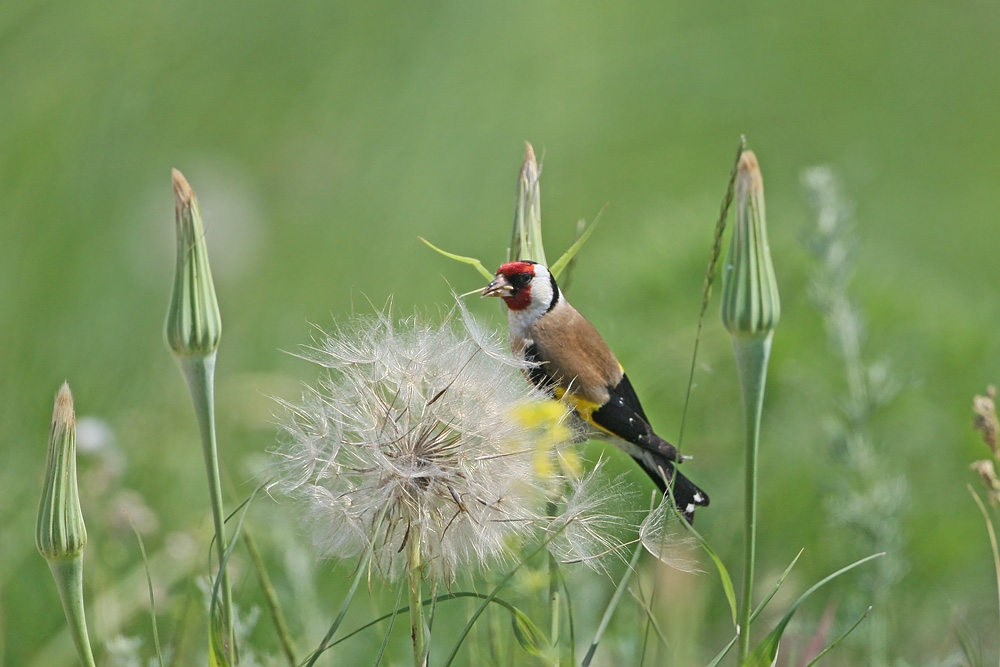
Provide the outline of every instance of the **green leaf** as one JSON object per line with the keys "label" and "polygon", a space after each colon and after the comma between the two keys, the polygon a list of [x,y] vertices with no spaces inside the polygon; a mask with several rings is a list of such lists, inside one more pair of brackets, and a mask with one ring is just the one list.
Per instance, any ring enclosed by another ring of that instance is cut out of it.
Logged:
{"label": "green leaf", "polygon": [[678,516],[692,535],[698,542],[704,551],[709,555],[716,567],[719,573],[721,582],[729,605],[734,627],[737,625],[737,605],[734,586],[727,569],[721,559],[711,547],[705,539],[694,528],[680,512],[675,509]]}
{"label": "green leaf", "polygon": [[[796,556],[779,578],[767,596],[759,603],[757,607],[752,613],[750,617],[750,625],[754,621],[763,610],[779,589],[796,563],[803,552],[801,548]],[[709,664],[708,667],[716,667],[738,641],[739,635],[736,635],[716,656]],[[736,625],[735,616],[735,597],[730,602],[734,615],[734,625]],[[721,562],[717,561],[717,565],[722,567]],[[730,590],[733,583],[729,582]]]}
{"label": "green leaf", "polygon": [[595,220],[563,254],[554,264],[548,268],[553,277],[558,278],[559,275],[573,258],[583,245],[590,237],[600,219],[600,212]]}
{"label": "green leaf", "polygon": [[210,667],[230,667],[230,664],[226,658],[222,636],[222,625],[221,614],[213,614],[213,618],[210,629],[208,663]]}
{"label": "green leaf", "polygon": [[513,632],[516,639],[523,649],[535,656],[542,657],[548,653],[548,643],[542,633],[526,614],[515,607],[510,607]]}
{"label": "green leaf", "polygon": [[472,266],[478,270],[487,280],[492,280],[494,275],[486,269],[484,265],[476,258],[462,256],[445,251],[437,247],[422,237],[417,237],[424,243],[432,249],[441,254],[449,258]]}
{"label": "green leaf", "polygon": [[795,601],[771,633],[757,645],[744,663],[742,667],[768,667],[773,664],[776,659],[779,643],[784,631],[798,607],[814,592],[834,579],[864,563],[884,555],[884,553],[877,553],[857,561],[829,575],[812,586]]}

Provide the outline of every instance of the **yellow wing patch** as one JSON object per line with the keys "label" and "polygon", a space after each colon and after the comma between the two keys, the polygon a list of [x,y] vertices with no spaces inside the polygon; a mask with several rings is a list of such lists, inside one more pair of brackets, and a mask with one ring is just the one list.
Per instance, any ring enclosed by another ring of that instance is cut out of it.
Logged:
{"label": "yellow wing patch", "polygon": [[569,404],[584,422],[603,432],[614,436],[615,434],[595,422],[592,417],[593,413],[602,407],[600,404],[584,399],[573,393],[567,393],[565,389],[561,387],[555,387],[554,392],[557,399],[562,400]]}

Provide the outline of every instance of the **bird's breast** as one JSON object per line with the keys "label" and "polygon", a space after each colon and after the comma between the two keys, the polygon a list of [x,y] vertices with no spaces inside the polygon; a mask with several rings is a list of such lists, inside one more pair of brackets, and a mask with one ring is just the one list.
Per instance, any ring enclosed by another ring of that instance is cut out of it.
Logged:
{"label": "bird's breast", "polygon": [[[529,341],[542,367],[543,372],[567,393],[581,400],[600,406],[607,402],[609,394],[608,388],[617,386],[622,376],[621,366],[599,333],[579,312],[564,302],[524,328],[524,333],[517,338],[522,349],[526,349],[524,341]],[[516,337],[512,327],[512,341]]]}

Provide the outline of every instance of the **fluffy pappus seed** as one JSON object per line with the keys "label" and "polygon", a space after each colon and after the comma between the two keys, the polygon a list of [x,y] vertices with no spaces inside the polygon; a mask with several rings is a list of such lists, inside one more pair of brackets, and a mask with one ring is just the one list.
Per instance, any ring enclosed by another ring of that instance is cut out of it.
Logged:
{"label": "fluffy pappus seed", "polygon": [[406,571],[410,539],[419,539],[420,559],[431,576],[450,581],[461,568],[481,567],[507,554],[508,550],[546,524],[546,492],[533,472],[538,440],[549,436],[515,416],[528,404],[551,401],[528,383],[523,374],[524,363],[515,359],[500,340],[479,327],[461,306],[439,326],[412,318],[397,322],[387,313],[353,319],[321,338],[299,355],[325,369],[322,378],[296,403],[284,403],[284,444],[276,453],[278,480],[272,487],[303,503],[314,542],[325,557],[355,558],[374,542],[373,565],[385,576],[393,580]]}

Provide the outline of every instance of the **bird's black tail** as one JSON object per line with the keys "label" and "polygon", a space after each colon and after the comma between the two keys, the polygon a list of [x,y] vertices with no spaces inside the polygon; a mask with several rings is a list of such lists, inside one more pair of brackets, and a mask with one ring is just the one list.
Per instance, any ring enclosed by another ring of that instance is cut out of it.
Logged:
{"label": "bird's black tail", "polygon": [[710,499],[706,493],[677,470],[673,462],[663,457],[653,457],[648,455],[644,457],[635,457],[638,463],[653,480],[659,489],[665,493],[669,487],[676,506],[689,522],[693,523],[694,517],[694,512],[697,507],[704,507],[710,505]]}

